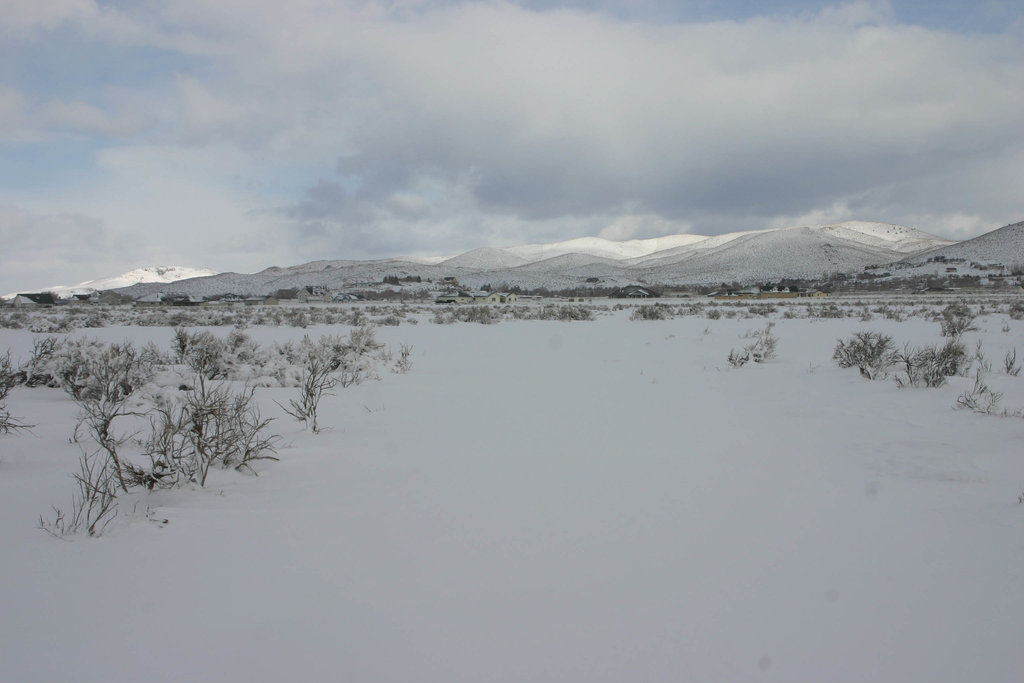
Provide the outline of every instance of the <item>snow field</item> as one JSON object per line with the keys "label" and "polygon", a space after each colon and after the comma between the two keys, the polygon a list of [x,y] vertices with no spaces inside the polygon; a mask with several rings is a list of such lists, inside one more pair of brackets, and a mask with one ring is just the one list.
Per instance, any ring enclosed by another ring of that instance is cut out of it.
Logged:
{"label": "snow field", "polygon": [[[891,334],[899,344],[939,342],[937,322],[776,319],[778,359],[731,369],[725,357],[765,321],[691,318],[631,323],[627,309],[590,322],[504,321],[498,325],[413,325],[377,329],[378,340],[413,345],[413,370],[339,391],[321,405],[323,433],[312,436],[280,411],[294,389],[258,389],[263,414],[276,416],[280,462],[263,464],[259,478],[218,470],[208,488],[126,496],[118,520],[101,539],[57,540],[32,527],[50,504],[67,505],[78,448],[68,443],[76,408],[58,389],[15,389],[10,411],[38,425],[31,434],[0,437],[0,535],[6,542],[0,600],[0,680],[255,680],[452,681],[791,680],[1014,681],[1021,679],[1020,596],[1024,594],[1024,507],[1016,502],[1024,486],[1024,420],[954,411],[952,405],[973,380],[957,377],[939,389],[898,389],[891,380],[870,382],[830,360],[836,339],[865,328]],[[964,339],[971,352],[978,337],[994,367],[987,379],[1009,409],[1024,408],[1024,378],[997,374],[1004,351],[1017,346],[1024,361],[1024,323],[992,314]],[[170,328],[104,328],[84,331],[85,336],[170,345]],[[348,328],[252,328],[245,331],[262,344]],[[0,329],[0,347],[19,357],[32,347],[29,332]]]}

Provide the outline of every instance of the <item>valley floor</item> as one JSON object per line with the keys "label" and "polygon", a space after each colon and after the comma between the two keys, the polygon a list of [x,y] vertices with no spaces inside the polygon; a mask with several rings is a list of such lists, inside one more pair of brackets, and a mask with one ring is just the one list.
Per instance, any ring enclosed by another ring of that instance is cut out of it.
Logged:
{"label": "valley floor", "polygon": [[[378,328],[381,341],[413,346],[412,371],[349,387],[323,400],[321,434],[305,432],[280,409],[295,390],[263,387],[256,396],[281,438],[278,461],[261,465],[259,477],[218,470],[208,487],[124,496],[118,518],[101,538],[56,539],[37,529],[39,515],[69,503],[78,447],[69,442],[77,410],[60,389],[15,389],[8,409],[37,426],[29,433],[0,437],[0,615],[0,681],[344,680],[349,681],[1020,681],[1024,671],[1021,623],[1024,563],[1024,419],[953,410],[974,379],[956,376],[940,389],[899,389],[892,380],[869,381],[832,363],[836,339],[865,328],[891,334],[900,345],[938,342],[939,324],[927,320],[774,319],[778,358],[734,369],[725,358],[766,321],[754,319],[632,321],[628,308],[582,322],[507,320],[495,325],[430,323]],[[1000,313],[982,315],[965,340],[970,350],[979,338],[994,366],[987,379],[1008,410],[1024,409],[1024,378],[999,373],[1002,356],[1016,345],[1024,359],[1024,322]],[[170,342],[170,328],[107,327],[83,332],[107,341]],[[261,343],[348,328],[251,328],[246,331]],[[27,330],[0,330],[0,346],[23,358],[33,341]]]}

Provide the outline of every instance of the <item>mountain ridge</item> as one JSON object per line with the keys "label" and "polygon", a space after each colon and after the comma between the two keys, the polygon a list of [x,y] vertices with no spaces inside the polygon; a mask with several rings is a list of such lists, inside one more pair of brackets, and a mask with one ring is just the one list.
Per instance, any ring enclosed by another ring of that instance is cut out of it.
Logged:
{"label": "mountain ridge", "polygon": [[719,284],[725,282],[752,284],[786,279],[820,279],[839,273],[850,275],[883,268],[890,277],[949,272],[939,267],[946,258],[992,262],[1002,259],[1006,267],[1024,262],[1024,221],[959,243],[905,226],[865,221],[844,222],[748,230],[712,236],[685,234],[618,242],[598,237],[586,237],[545,244],[477,248],[448,258],[395,258],[371,260],[319,260],[287,267],[271,266],[253,274],[231,273],[208,274],[169,282],[135,282],[117,290],[135,298],[160,291],[202,296],[232,294],[260,296],[280,290],[314,286],[336,291],[365,288],[390,276],[421,281],[405,287],[427,289],[452,276],[464,287],[477,288],[481,286],[562,289],[584,286],[615,287],[639,283],[663,287]]}

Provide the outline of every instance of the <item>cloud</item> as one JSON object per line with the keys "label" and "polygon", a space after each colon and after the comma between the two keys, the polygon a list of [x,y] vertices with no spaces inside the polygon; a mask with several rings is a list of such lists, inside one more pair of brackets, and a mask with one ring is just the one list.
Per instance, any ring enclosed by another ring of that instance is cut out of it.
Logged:
{"label": "cloud", "polygon": [[[477,211],[529,220],[638,211],[702,225],[695,217],[709,215],[757,228],[784,215],[810,214],[877,192],[895,193],[977,160],[991,160],[998,150],[1020,149],[1024,107],[1024,62],[1013,38],[963,36],[894,24],[885,6],[854,3],[808,17],[658,26],[619,22],[605,16],[566,12],[528,12],[509,4],[473,4],[428,14],[419,22],[393,22],[387,16],[356,19],[346,32],[347,63],[357,63],[364,78],[375,84],[378,120],[353,122],[354,134],[338,167],[351,181],[371,184],[378,194],[401,191],[424,173],[447,179],[470,172],[477,178],[471,190]],[[1024,209],[1010,194],[978,210],[996,219]],[[955,200],[972,205],[970,194],[953,193]]]}
{"label": "cloud", "polygon": [[102,222],[94,217],[78,214],[38,214],[13,206],[0,204],[0,242],[4,247],[0,252],[0,293],[5,294],[18,290],[24,291],[68,283],[61,278],[80,277],[75,283],[95,276],[94,267],[110,265],[109,255],[115,246]]}
{"label": "cloud", "polygon": [[[308,258],[383,257],[406,253],[450,253],[473,248],[594,235],[635,239],[684,230],[706,233],[848,218],[918,223],[914,227],[962,237],[1020,219],[1024,206],[1017,180],[1024,155],[1024,55],[1021,32],[961,33],[906,23],[902,6],[858,1],[806,13],[804,3],[783,3],[774,15],[695,21],[672,3],[545,2],[347,2],[240,0],[103,5],[71,2],[23,3],[0,23],[35,50],[58,50],[52,39],[62,30],[107,47],[106,60],[146,65],[144,74],[96,84],[95,95],[34,94],[15,84],[0,85],[0,128],[9,139],[49,145],[64,135],[103,141],[91,176],[72,187],[49,187],[27,195],[0,191],[0,200],[42,215],[59,211],[95,217],[112,234],[137,236],[140,257],[171,255],[187,265],[241,269]],[[213,252],[226,265],[198,262]]]}

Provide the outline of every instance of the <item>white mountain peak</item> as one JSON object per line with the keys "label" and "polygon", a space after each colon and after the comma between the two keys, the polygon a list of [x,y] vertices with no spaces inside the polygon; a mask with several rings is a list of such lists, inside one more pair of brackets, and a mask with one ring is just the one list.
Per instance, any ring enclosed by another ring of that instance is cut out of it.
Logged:
{"label": "white mountain peak", "polygon": [[[85,281],[74,285],[59,285],[42,288],[38,291],[52,292],[63,299],[78,294],[87,294],[97,291],[116,289],[142,283],[170,283],[185,279],[215,275],[216,271],[208,269],[179,266],[160,265],[137,268],[116,276]],[[4,298],[11,298],[18,293],[6,294]]]}

